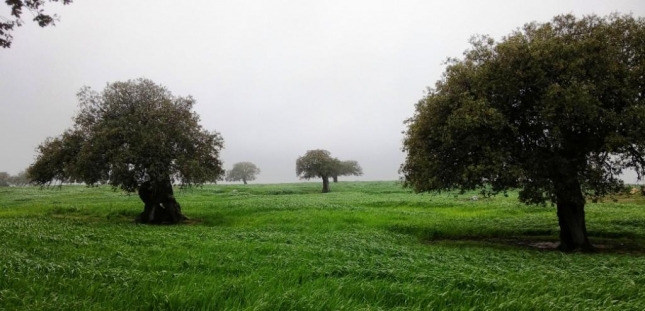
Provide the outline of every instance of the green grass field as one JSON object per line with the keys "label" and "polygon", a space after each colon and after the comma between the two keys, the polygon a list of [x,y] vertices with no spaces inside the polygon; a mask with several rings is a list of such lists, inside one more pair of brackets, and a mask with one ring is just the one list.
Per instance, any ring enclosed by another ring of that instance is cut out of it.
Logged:
{"label": "green grass field", "polygon": [[515,195],[471,201],[472,193],[413,194],[393,182],[343,182],[331,185],[332,193],[320,194],[320,183],[257,185],[213,185],[175,193],[190,222],[176,226],[137,225],[131,220],[144,208],[136,195],[129,196],[106,187],[64,186],[56,189],[20,188],[0,188],[0,310],[445,310],[645,310],[645,201],[637,196],[587,206],[587,225],[592,242],[599,246],[598,254],[567,254],[552,250],[559,231],[554,207],[529,207],[519,204]]}

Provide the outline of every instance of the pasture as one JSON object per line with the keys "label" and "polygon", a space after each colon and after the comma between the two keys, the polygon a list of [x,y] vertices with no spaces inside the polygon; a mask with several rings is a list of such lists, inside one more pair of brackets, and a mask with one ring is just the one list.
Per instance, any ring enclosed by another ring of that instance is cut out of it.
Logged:
{"label": "pasture", "polygon": [[473,193],[414,194],[394,182],[343,182],[331,184],[331,193],[320,194],[321,183],[257,185],[210,185],[175,193],[190,222],[174,226],[135,225],[132,220],[144,208],[136,194],[129,196],[108,187],[90,188],[76,185],[44,190],[34,187],[0,188],[0,310],[445,310],[645,310],[645,200],[637,195],[587,205],[587,226],[592,242],[600,247],[596,254],[566,254],[551,249],[559,237],[555,207],[530,207],[518,203],[517,194],[472,200]]}

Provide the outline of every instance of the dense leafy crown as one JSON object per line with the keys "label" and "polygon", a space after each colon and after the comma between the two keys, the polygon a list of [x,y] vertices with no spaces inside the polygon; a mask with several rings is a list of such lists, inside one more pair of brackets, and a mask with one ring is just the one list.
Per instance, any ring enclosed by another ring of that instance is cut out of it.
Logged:
{"label": "dense leafy crown", "polygon": [[450,59],[443,77],[416,105],[416,114],[408,120],[403,150],[408,154],[400,170],[404,177],[404,184],[418,191],[485,188],[487,192],[496,193],[514,187],[521,187],[520,200],[529,203],[540,203],[554,199],[554,192],[565,183],[579,184],[587,195],[601,196],[616,190],[621,185],[620,174],[625,167],[635,169],[640,179],[644,172],[645,158],[645,20],[615,14],[604,18],[589,16],[579,19],[571,15],[556,16],[550,23],[531,23],[505,37],[498,43],[487,37],[473,38],[471,50],[466,51],[462,60]]}
{"label": "dense leafy crown", "polygon": [[[25,10],[30,12],[33,17],[33,21],[37,22],[40,27],[45,27],[49,25],[53,25],[58,18],[58,16],[54,15],[45,14],[43,7],[46,1],[42,0],[5,0],[5,3],[8,5],[11,12],[11,18],[0,16],[0,47],[9,48],[11,45],[13,37],[10,33],[14,28],[16,26],[20,26],[24,23],[21,17]],[[72,0],[49,0],[49,2],[60,2],[64,4],[68,4],[72,3]]]}
{"label": "dense leafy crown", "polygon": [[333,176],[337,172],[340,162],[337,158],[332,158],[330,152],[326,150],[316,149],[318,150],[310,150],[306,152],[306,154],[298,158],[296,162],[296,175],[303,179],[307,179]]}
{"label": "dense leafy crown", "polygon": [[83,182],[92,185],[103,181],[127,191],[134,191],[145,181],[150,180],[153,184],[166,182],[169,178],[188,186],[220,179],[223,174],[222,164],[218,157],[224,141],[219,133],[206,131],[199,123],[199,116],[191,110],[196,101],[191,97],[175,97],[165,88],[145,79],[108,84],[101,94],[85,86],[78,94],[80,110],[74,119],[75,125],[61,136],[48,139],[38,147],[38,158],[27,170],[31,180],[38,184],[46,184],[54,180]]}
{"label": "dense leafy crown", "polygon": [[251,181],[256,179],[256,175],[260,174],[260,169],[254,164],[250,162],[239,162],[234,164],[231,170],[227,171],[225,181],[237,181],[242,180],[247,181]]}
{"label": "dense leafy crown", "polygon": [[348,176],[352,175],[357,176],[361,176],[363,173],[362,167],[359,165],[357,161],[353,160],[348,160],[346,161],[341,161],[338,163],[339,165],[337,173],[337,176]]}

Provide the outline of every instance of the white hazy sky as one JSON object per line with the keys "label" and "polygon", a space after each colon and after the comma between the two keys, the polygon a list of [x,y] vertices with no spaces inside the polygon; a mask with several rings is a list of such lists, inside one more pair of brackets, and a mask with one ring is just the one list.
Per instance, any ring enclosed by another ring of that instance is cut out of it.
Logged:
{"label": "white hazy sky", "polygon": [[[295,182],[295,159],[310,149],[327,149],[337,158],[358,160],[366,173],[361,177],[349,177],[344,180],[392,180],[398,178],[398,169],[404,158],[401,148],[403,121],[413,114],[415,103],[423,96],[425,88],[440,78],[446,57],[461,56],[473,34],[488,34],[498,39],[530,21],[546,22],[556,15],[565,13],[605,15],[616,12],[645,16],[645,2],[624,0],[438,1],[315,1],[301,0],[245,1],[77,0],[69,6],[47,3],[46,9],[62,16],[56,27],[40,28],[31,22],[13,32],[14,40],[11,49],[0,49],[0,170],[15,174],[27,167],[34,159],[36,146],[49,136],[56,136],[72,125],[71,119],[77,108],[76,93],[84,84],[100,91],[109,82],[145,77],[165,86],[176,95],[192,95],[197,101],[196,109],[206,129],[219,131],[226,141],[222,157],[227,168],[240,161],[252,161],[262,169],[257,183]],[[6,5],[0,3],[0,16],[8,16]]]}

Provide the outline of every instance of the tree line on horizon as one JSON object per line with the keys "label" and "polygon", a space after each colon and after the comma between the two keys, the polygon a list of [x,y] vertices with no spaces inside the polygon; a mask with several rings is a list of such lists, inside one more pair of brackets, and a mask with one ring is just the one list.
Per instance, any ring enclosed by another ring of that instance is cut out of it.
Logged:
{"label": "tree line on horizon", "polygon": [[[532,22],[497,41],[487,36],[473,37],[462,59],[450,58],[442,77],[415,106],[415,114],[405,122],[403,149],[407,157],[400,168],[404,186],[419,192],[480,189],[486,197],[519,188],[519,200],[525,204],[555,205],[560,229],[560,248],[565,251],[592,251],[586,226],[585,205],[588,199],[595,200],[620,191],[625,187],[620,175],[624,169],[633,169],[641,179],[645,171],[645,19],[615,13],[605,17],[560,15],[545,23]],[[33,182],[43,185],[55,180],[81,181],[91,185],[104,181],[127,192],[138,192],[146,207],[137,218],[142,223],[176,223],[185,218],[172,193],[172,183],[187,187],[220,180],[225,174],[219,156],[224,143],[220,133],[205,130],[199,123],[199,116],[192,110],[194,98],[173,96],[166,88],[145,79],[109,83],[101,93],[84,87],[78,95],[80,110],[74,119],[74,126],[56,138],[49,138],[38,147],[38,157],[26,172]],[[296,175],[302,179],[323,178],[323,192],[329,192],[329,180],[342,176],[342,161],[332,157],[328,150],[308,150],[296,163]],[[354,160],[348,174],[360,175],[362,171]]]}
{"label": "tree line on horizon", "polygon": [[30,181],[27,175],[26,171],[22,171],[15,175],[12,175],[6,172],[0,172],[0,187],[17,186],[23,186],[27,185],[31,182]]}

